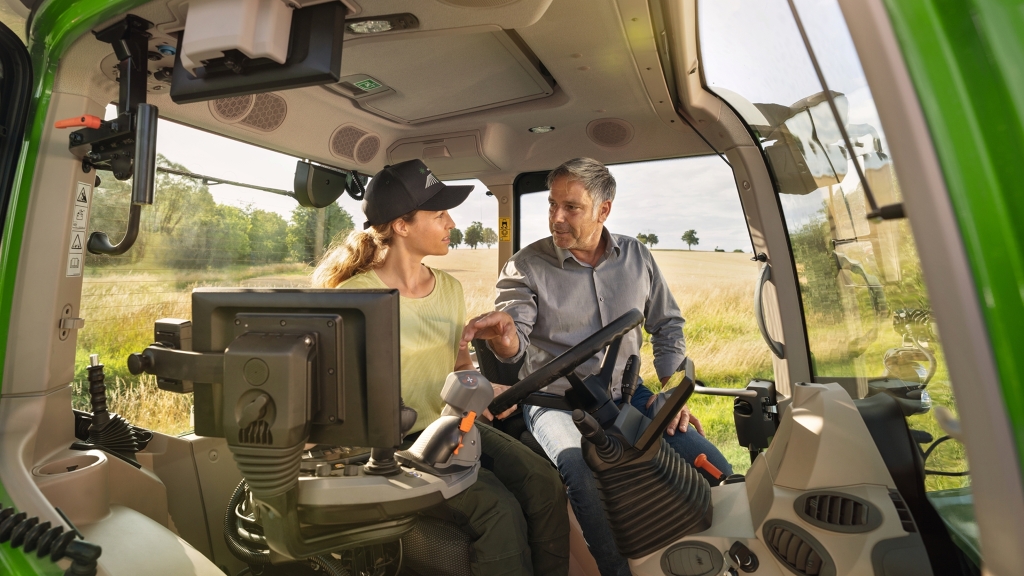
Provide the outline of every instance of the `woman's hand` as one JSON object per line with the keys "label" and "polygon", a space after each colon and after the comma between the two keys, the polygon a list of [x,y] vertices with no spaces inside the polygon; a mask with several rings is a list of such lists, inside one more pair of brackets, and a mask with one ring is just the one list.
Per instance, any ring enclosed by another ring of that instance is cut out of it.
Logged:
{"label": "woman's hand", "polygon": [[519,350],[519,340],[514,321],[509,314],[499,311],[494,311],[476,317],[470,320],[464,329],[459,349],[467,349],[470,342],[476,338],[487,340],[495,354],[503,358],[512,358]]}
{"label": "woman's hand", "polygon": [[[492,387],[494,390],[494,396],[496,397],[511,387],[501,384],[491,383]],[[514,405],[497,416],[497,420],[503,420],[513,413],[517,409],[518,405]],[[488,409],[485,409],[483,416],[492,422],[495,419]]]}

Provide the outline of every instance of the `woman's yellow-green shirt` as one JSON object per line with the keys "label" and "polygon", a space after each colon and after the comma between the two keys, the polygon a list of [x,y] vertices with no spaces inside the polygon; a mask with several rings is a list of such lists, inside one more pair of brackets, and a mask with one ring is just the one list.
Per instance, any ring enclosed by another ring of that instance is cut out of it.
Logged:
{"label": "woman's yellow-green shirt", "polygon": [[[458,347],[466,320],[466,311],[463,289],[459,281],[443,271],[430,269],[435,279],[434,289],[427,296],[420,298],[400,297],[400,329],[402,396],[406,405],[416,410],[418,414],[417,421],[411,432],[419,431],[438,418],[443,407],[440,392],[448,374],[453,371],[458,356]],[[373,270],[356,275],[339,285],[339,289],[365,289],[388,288]]]}

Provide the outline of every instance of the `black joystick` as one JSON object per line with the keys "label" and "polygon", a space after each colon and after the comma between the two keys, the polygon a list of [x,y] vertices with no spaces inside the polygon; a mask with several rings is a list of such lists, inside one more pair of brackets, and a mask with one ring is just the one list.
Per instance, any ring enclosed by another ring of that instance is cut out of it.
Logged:
{"label": "black joystick", "polygon": [[582,410],[576,408],[572,414],[574,423],[583,436],[595,446],[599,457],[605,462],[612,464],[618,461],[622,455],[622,447],[619,441],[613,437],[609,437],[594,417]]}
{"label": "black joystick", "polygon": [[90,387],[91,404],[93,413],[92,422],[89,428],[87,443],[106,450],[114,452],[123,457],[134,458],[134,454],[140,449],[133,427],[122,417],[117,414],[110,414],[107,408],[104,365],[99,362],[97,354],[91,354],[90,359],[90,365],[87,370]]}

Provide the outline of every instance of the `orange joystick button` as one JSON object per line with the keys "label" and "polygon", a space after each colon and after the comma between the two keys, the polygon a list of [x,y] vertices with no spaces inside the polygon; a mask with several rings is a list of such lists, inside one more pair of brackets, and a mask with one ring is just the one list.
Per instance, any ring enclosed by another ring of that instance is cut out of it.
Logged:
{"label": "orange joystick button", "polygon": [[724,475],[720,470],[708,461],[706,454],[702,453],[695,458],[694,465],[696,467],[702,469],[716,479],[721,479]]}
{"label": "orange joystick button", "polygon": [[76,117],[56,121],[53,127],[60,129],[74,127],[87,127],[93,129],[98,129],[101,125],[102,121],[99,117],[91,115],[84,115]]}

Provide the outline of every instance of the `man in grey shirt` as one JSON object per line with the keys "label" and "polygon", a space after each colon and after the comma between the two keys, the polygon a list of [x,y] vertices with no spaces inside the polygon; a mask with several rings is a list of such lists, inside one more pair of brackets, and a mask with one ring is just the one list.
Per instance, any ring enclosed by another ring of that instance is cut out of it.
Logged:
{"label": "man in grey shirt", "polygon": [[[588,158],[577,158],[561,165],[549,174],[549,227],[553,235],[523,248],[508,261],[497,283],[496,310],[469,321],[461,339],[464,347],[473,338],[484,339],[502,362],[516,362],[525,355],[521,378],[534,371],[634,307],[644,312],[644,327],[651,335],[655,369],[663,385],[681,367],[685,357],[684,320],[650,251],[634,238],[612,234],[604,228],[615,194],[615,180],[603,164]],[[529,406],[524,409],[527,425],[566,481],[569,499],[602,575],[629,575],[628,563],[617,551],[592,473],[582,458],[579,433],[567,411]],[[669,443],[689,464],[702,452],[722,472],[731,474],[731,466],[718,450],[703,437],[699,421],[684,408],[670,424],[665,436]],[[618,355],[613,383],[613,400],[621,401],[621,375],[627,358],[643,345],[643,333],[639,326],[624,337]],[[631,404],[650,418],[658,406],[657,398],[642,384],[634,395]],[[598,354],[575,370],[580,378],[598,372],[604,353]],[[560,395],[570,386],[564,378],[544,389]]]}

